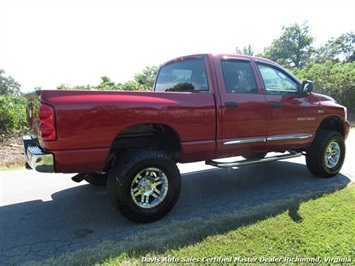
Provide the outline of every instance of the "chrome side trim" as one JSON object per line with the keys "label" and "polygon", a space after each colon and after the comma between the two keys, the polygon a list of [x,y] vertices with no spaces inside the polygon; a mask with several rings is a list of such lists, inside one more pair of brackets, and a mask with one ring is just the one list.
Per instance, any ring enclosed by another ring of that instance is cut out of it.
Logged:
{"label": "chrome side trim", "polygon": [[223,145],[235,145],[244,144],[257,143],[271,141],[279,141],[297,139],[303,139],[310,138],[314,135],[313,134],[307,133],[300,133],[298,134],[294,134],[280,135],[270,136],[266,138],[261,137],[255,138],[247,138],[237,139],[229,141],[224,142]]}
{"label": "chrome side trim", "polygon": [[309,138],[313,136],[313,134],[303,133],[299,133],[301,134],[294,134],[284,135],[280,135],[270,136],[266,138],[266,141],[279,141],[295,139],[304,139]]}
{"label": "chrome side trim", "polygon": [[225,142],[222,144],[227,145],[233,145],[244,144],[255,143],[262,142],[266,142],[266,138],[262,138],[264,137],[260,138],[252,138],[238,139],[230,141]]}

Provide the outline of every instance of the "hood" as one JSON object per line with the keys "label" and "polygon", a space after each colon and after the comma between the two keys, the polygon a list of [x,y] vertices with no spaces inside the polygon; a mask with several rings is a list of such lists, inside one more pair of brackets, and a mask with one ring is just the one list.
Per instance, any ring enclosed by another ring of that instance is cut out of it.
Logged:
{"label": "hood", "polygon": [[319,101],[329,101],[336,102],[336,100],[329,96],[318,93],[313,93],[315,96],[319,98]]}

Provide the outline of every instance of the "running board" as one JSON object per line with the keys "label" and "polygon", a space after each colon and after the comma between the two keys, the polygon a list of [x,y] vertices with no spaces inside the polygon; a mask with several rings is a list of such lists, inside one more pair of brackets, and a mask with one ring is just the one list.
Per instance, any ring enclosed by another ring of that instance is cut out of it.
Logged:
{"label": "running board", "polygon": [[71,178],[73,181],[78,183],[84,180],[88,174],[86,173],[80,173],[76,175]]}
{"label": "running board", "polygon": [[248,160],[244,160],[232,162],[218,162],[213,160],[209,160],[205,162],[207,166],[208,165],[215,166],[215,167],[224,168],[239,167],[239,166],[255,164],[263,163],[287,159],[299,157],[303,155],[302,153],[291,152],[291,153],[283,155],[279,155],[271,157],[264,158],[262,159]]}

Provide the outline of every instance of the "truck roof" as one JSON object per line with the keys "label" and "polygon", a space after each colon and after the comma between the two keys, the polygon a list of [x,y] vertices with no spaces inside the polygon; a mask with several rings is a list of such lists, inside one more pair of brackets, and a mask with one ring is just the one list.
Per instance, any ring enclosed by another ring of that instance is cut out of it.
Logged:
{"label": "truck roof", "polygon": [[162,64],[162,66],[169,64],[174,62],[181,61],[188,59],[198,58],[202,58],[206,56],[210,57],[221,58],[225,57],[228,58],[236,58],[247,59],[257,61],[261,61],[263,62],[280,66],[279,64],[269,59],[265,58],[248,55],[240,54],[218,53],[220,54],[206,53],[203,53],[199,54],[193,54],[176,57],[176,58],[169,60]]}
{"label": "truck roof", "polygon": [[287,69],[281,65],[269,59],[265,58],[248,55],[240,54],[219,53],[215,54],[211,53],[202,53],[200,54],[194,54],[177,57],[166,62],[161,65],[161,67],[175,62],[182,61],[190,59],[207,57],[220,59],[224,58],[227,59],[241,59],[253,61],[260,62],[276,66],[282,69],[291,75],[292,75],[294,79],[301,83],[301,81],[292,73]]}

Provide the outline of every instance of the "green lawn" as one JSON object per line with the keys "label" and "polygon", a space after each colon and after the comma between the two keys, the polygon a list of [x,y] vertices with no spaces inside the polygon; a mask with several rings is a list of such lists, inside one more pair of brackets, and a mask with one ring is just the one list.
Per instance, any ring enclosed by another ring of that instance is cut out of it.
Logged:
{"label": "green lawn", "polygon": [[203,264],[207,265],[236,264],[252,265],[265,264],[278,264],[311,265],[315,264],[324,265],[348,265],[350,260],[355,263],[355,187],[352,183],[350,187],[330,194],[319,196],[318,198],[299,200],[290,200],[286,202],[277,202],[240,213],[231,213],[204,219],[200,218],[182,222],[177,222],[167,226],[139,234],[117,242],[106,242],[92,249],[86,249],[45,262],[53,265],[75,264],[82,265],[141,265],[146,262],[152,265],[160,264],[169,265],[177,265]]}

